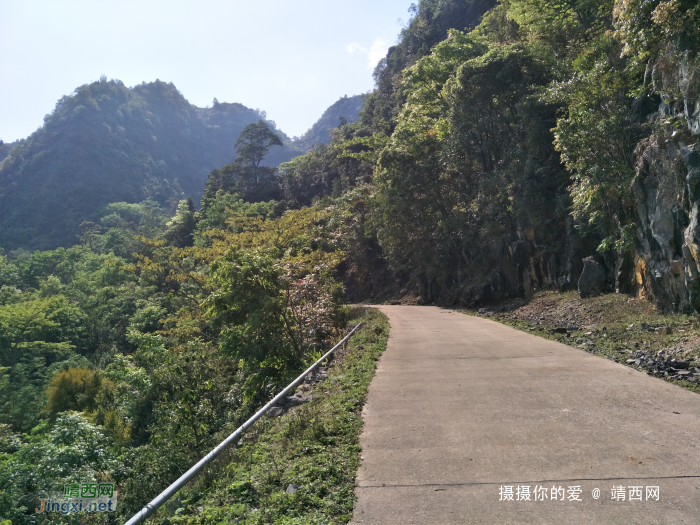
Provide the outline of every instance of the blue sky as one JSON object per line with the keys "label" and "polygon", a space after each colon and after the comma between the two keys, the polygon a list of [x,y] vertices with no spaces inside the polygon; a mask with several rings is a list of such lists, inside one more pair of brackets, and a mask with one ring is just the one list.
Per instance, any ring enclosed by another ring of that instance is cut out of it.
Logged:
{"label": "blue sky", "polygon": [[373,89],[372,69],[409,19],[410,0],[228,0],[169,1],[149,0],[90,1],[76,0],[0,0],[0,138],[6,142],[26,137],[41,125],[45,114],[52,112],[57,100],[80,85],[98,80],[101,75],[121,80],[128,86],[158,79],[173,83],[191,103],[201,107],[210,105],[215,96],[220,102],[236,102],[265,111],[288,136],[300,135],[318,119],[325,108],[344,95],[363,93]]}

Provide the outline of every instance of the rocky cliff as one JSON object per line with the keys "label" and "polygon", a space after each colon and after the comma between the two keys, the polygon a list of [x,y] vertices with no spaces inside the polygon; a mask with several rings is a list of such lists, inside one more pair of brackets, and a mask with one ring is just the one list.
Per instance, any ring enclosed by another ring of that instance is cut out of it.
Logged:
{"label": "rocky cliff", "polygon": [[[677,65],[673,84],[665,86],[660,107],[652,119],[657,128],[654,134],[639,145],[637,152],[637,173],[633,183],[637,220],[636,242],[631,271],[621,277],[630,283],[633,293],[648,298],[664,311],[700,312],[700,98],[697,91],[700,69],[697,62],[689,63],[687,59],[681,59]],[[674,91],[682,95],[673,102]],[[674,123],[673,129],[660,124]]]}

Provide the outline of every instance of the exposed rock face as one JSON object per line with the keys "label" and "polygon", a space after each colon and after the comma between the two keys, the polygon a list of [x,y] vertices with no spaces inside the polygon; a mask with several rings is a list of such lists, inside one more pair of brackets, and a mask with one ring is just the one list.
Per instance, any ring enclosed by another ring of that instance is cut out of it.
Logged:
{"label": "exposed rock face", "polygon": [[[472,274],[459,274],[459,279],[452,290],[452,296],[448,301],[472,306],[510,298],[520,298],[529,300],[537,290],[546,289],[568,290],[575,286],[583,269],[582,257],[594,252],[599,240],[580,237],[573,228],[573,222],[569,221],[561,233],[558,244],[545,251],[542,244],[538,242],[541,232],[525,228],[513,235],[506,235],[482,248],[484,262],[479,268],[474,268]],[[422,289],[422,296],[427,297],[426,293]]]}
{"label": "exposed rock face", "polygon": [[[687,168],[687,174],[686,179],[688,186],[690,206],[689,215],[689,223],[684,233],[685,244],[683,250],[687,268],[686,275],[687,292],[690,302],[695,310],[700,313],[700,183],[700,142],[691,146],[682,148],[680,153]],[[700,135],[700,110],[696,110],[694,119],[689,119],[689,126]],[[700,101],[695,105],[700,107]]]}
{"label": "exposed rock face", "polygon": [[684,233],[688,225],[688,215],[683,203],[686,189],[682,183],[677,149],[667,144],[661,146],[651,140],[641,157],[638,174],[633,184],[633,190],[637,208],[638,221],[635,263],[632,279],[637,295],[646,297],[653,302],[663,311],[687,311],[690,305],[687,278]]}
{"label": "exposed rock face", "polygon": [[578,294],[582,298],[592,297],[604,293],[606,290],[607,279],[605,270],[603,266],[597,262],[594,258],[589,256],[583,259],[584,268],[578,281]]}
{"label": "exposed rock face", "polygon": [[680,64],[679,87],[684,94],[683,104],[672,107],[664,103],[659,107],[658,118],[664,118],[670,115],[683,116],[687,123],[687,130],[676,131],[668,138],[655,134],[638,149],[637,177],[632,185],[637,208],[637,236],[633,274],[625,276],[638,296],[645,296],[663,311],[700,312],[700,141],[700,96],[692,91],[692,75],[699,73],[685,64]]}

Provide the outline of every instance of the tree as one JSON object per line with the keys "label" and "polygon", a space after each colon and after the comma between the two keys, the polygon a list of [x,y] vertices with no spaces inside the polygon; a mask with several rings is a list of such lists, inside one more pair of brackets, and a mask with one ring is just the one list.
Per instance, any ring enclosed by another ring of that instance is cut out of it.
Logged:
{"label": "tree", "polygon": [[262,166],[260,165],[270,148],[275,145],[282,146],[282,142],[279,137],[272,132],[264,121],[260,120],[256,123],[249,124],[243,129],[234,146],[238,155],[235,164],[239,167],[236,190],[243,195],[244,200],[251,202],[259,202],[279,198],[280,190],[276,180],[276,169]]}
{"label": "tree", "polygon": [[237,191],[246,202],[260,202],[280,198],[281,190],[276,178],[277,169],[260,165],[272,146],[283,146],[281,139],[271,131],[265,121],[260,120],[256,123],[248,124],[242,131],[234,145],[237,155],[236,160],[220,169],[213,170],[208,178],[202,203],[202,211],[205,215],[209,204],[219,191],[226,193]]}
{"label": "tree", "polygon": [[[23,525],[37,523],[36,517],[32,515],[37,499],[53,492],[62,490],[64,484],[101,480],[113,480],[112,473],[117,472],[120,465],[112,449],[112,443],[104,433],[104,429],[89,422],[85,416],[74,412],[66,412],[58,417],[54,426],[49,431],[46,425],[35,428],[30,438],[31,442],[23,446],[5,461],[0,463],[0,516],[11,519],[12,523]],[[61,519],[61,523],[81,523],[80,516],[75,519],[65,516]],[[106,523],[98,517],[93,523]],[[43,433],[34,433],[43,429]]]}
{"label": "tree", "polygon": [[188,199],[180,201],[176,214],[167,225],[165,236],[169,243],[177,247],[181,248],[194,245],[193,234],[196,228],[197,223],[196,212],[192,197],[188,197]]}
{"label": "tree", "polygon": [[274,145],[283,146],[281,139],[269,129],[268,125],[263,120],[259,120],[257,123],[252,123],[245,126],[234,145],[236,151],[238,156],[237,160],[243,165],[247,165],[257,169],[269,150]]}
{"label": "tree", "polygon": [[309,273],[303,264],[284,264],[275,258],[280,254],[277,249],[246,251],[233,248],[212,264],[212,277],[219,291],[207,300],[208,315],[214,327],[220,331],[220,348],[226,354],[242,360],[249,375],[248,386],[257,387],[268,378],[283,383],[306,364],[312,351],[324,346],[333,328],[336,306],[333,299],[333,287],[324,282],[323,274],[328,271],[325,264],[317,264],[314,273]]}

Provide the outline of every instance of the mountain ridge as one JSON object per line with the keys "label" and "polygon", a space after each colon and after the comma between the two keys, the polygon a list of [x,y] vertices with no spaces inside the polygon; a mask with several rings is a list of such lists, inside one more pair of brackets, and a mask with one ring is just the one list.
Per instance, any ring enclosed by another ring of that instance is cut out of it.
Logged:
{"label": "mountain ridge", "polygon": [[294,142],[307,151],[316,145],[323,144],[329,144],[331,141],[331,130],[338,127],[344,123],[351,123],[359,120],[359,114],[363,109],[367,94],[361,94],[348,97],[347,95],[341,98],[326,109],[319,119],[300,137]]}
{"label": "mountain ridge", "polygon": [[[106,204],[122,201],[134,203],[150,199],[173,211],[179,200],[189,195],[199,201],[210,171],[234,161],[235,155],[233,145],[244,126],[262,119],[282,140],[284,146],[272,148],[265,160],[264,165],[274,167],[303,153],[314,144],[323,140],[328,131],[313,128],[313,139],[298,141],[291,140],[264,112],[236,103],[214,102],[211,107],[200,108],[189,103],[173,84],[158,80],[129,87],[117,80],[103,79],[78,87],[72,94],[61,98],[52,112],[45,117],[44,124],[27,138],[0,146],[0,248],[48,249],[75,244],[81,222],[95,220]],[[357,113],[345,111],[349,120],[357,119]],[[314,126],[330,126],[322,118]],[[343,100],[356,102],[356,96]]]}

